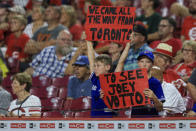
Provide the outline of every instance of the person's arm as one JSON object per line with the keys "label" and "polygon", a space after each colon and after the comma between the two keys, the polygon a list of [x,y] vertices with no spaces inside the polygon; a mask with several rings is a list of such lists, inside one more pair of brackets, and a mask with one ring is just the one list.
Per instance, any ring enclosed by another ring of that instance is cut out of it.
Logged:
{"label": "person's arm", "polygon": [[128,42],[126,45],[126,46],[122,54],[121,55],[116,68],[115,71],[115,72],[119,72],[123,71],[124,63],[128,55],[131,44]]}
{"label": "person's arm", "polygon": [[159,101],[159,100],[156,96],[151,89],[145,89],[144,91],[144,95],[149,98],[154,102],[154,106],[158,112],[162,111],[163,109],[163,105],[161,101]]}
{"label": "person's arm", "polygon": [[65,71],[65,75],[72,75],[73,73],[73,63],[75,63],[76,59],[77,61],[78,56],[82,54],[83,53],[85,53],[86,49],[86,42],[82,43],[81,42],[79,47],[72,58],[69,62],[69,63]]}
{"label": "person's arm", "polygon": [[152,41],[157,40],[160,38],[158,32],[156,32],[154,33],[148,34],[148,41]]}
{"label": "person's arm", "polygon": [[193,100],[196,101],[196,86],[192,84],[189,82],[188,81],[187,88],[191,95]]}
{"label": "person's arm", "polygon": [[94,57],[95,59],[94,53],[95,55],[92,43],[89,41],[87,41],[87,49],[89,62],[90,68],[90,72],[94,72]]}
{"label": "person's arm", "polygon": [[46,47],[48,46],[55,45],[56,44],[56,40],[52,40],[44,42],[38,42],[34,40],[30,39],[32,40],[29,40],[27,44],[25,45],[24,52],[28,54],[37,54],[38,53]]}

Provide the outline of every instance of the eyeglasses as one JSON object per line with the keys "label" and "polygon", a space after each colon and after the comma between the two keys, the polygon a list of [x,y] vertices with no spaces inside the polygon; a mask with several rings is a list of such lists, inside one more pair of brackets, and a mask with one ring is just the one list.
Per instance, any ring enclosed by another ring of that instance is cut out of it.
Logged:
{"label": "eyeglasses", "polygon": [[182,53],[184,51],[188,52],[192,52],[194,50],[190,49],[186,49],[182,48]]}
{"label": "eyeglasses", "polygon": [[169,26],[171,25],[159,25],[159,27],[163,27],[164,28]]}

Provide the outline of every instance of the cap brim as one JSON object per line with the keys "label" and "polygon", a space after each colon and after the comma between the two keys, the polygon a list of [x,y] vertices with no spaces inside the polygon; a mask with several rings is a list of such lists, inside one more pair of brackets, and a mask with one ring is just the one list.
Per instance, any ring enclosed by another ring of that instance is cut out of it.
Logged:
{"label": "cap brim", "polygon": [[153,60],[148,56],[146,55],[142,55],[138,57],[137,60],[138,60],[142,57],[144,56],[151,60],[153,62],[155,61]]}
{"label": "cap brim", "polygon": [[71,65],[77,65],[86,66],[88,64],[80,62],[76,62],[73,64]]}

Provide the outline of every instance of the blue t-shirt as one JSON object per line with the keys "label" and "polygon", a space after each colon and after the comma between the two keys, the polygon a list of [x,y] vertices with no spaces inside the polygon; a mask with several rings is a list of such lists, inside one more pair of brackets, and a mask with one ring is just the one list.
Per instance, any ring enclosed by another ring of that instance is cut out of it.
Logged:
{"label": "blue t-shirt", "polygon": [[[158,116],[158,111],[154,108],[149,107],[145,106],[136,106],[138,107],[133,107],[132,110],[132,117],[149,117]],[[165,101],[165,97],[163,91],[160,81],[153,77],[152,77],[148,80],[149,84],[149,90],[150,88],[153,92],[161,102],[164,102]]]}
{"label": "blue t-shirt", "polygon": [[68,97],[72,97],[74,99],[85,96],[91,96],[91,90],[93,85],[92,84],[90,80],[90,79],[83,81],[79,80],[76,76],[70,76],[68,84]]}
{"label": "blue t-shirt", "polygon": [[91,92],[91,98],[92,96],[91,103],[91,117],[111,117],[115,115],[115,113],[110,111],[108,111],[108,109],[104,102],[100,97],[100,91],[101,87],[100,84],[99,77],[96,76],[94,72],[93,72],[90,77],[90,79],[93,85]]}

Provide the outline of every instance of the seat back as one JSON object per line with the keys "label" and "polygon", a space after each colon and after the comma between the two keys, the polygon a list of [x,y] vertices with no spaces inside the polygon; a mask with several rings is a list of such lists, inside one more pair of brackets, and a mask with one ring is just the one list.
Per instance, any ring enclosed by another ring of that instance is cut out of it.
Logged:
{"label": "seat back", "polygon": [[31,88],[30,93],[36,96],[37,96],[42,99],[43,98],[50,98],[57,97],[58,93],[58,88],[57,88],[53,86],[50,86],[46,87],[35,87]]}
{"label": "seat back", "polygon": [[52,82],[51,78],[49,78],[45,76],[35,76],[37,77],[33,77],[32,80],[32,87],[38,87],[38,88],[50,86]]}
{"label": "seat back", "polygon": [[63,100],[57,97],[55,98],[53,98],[41,99],[42,109],[42,111],[46,111],[59,110],[59,111],[62,110],[63,106]]}

